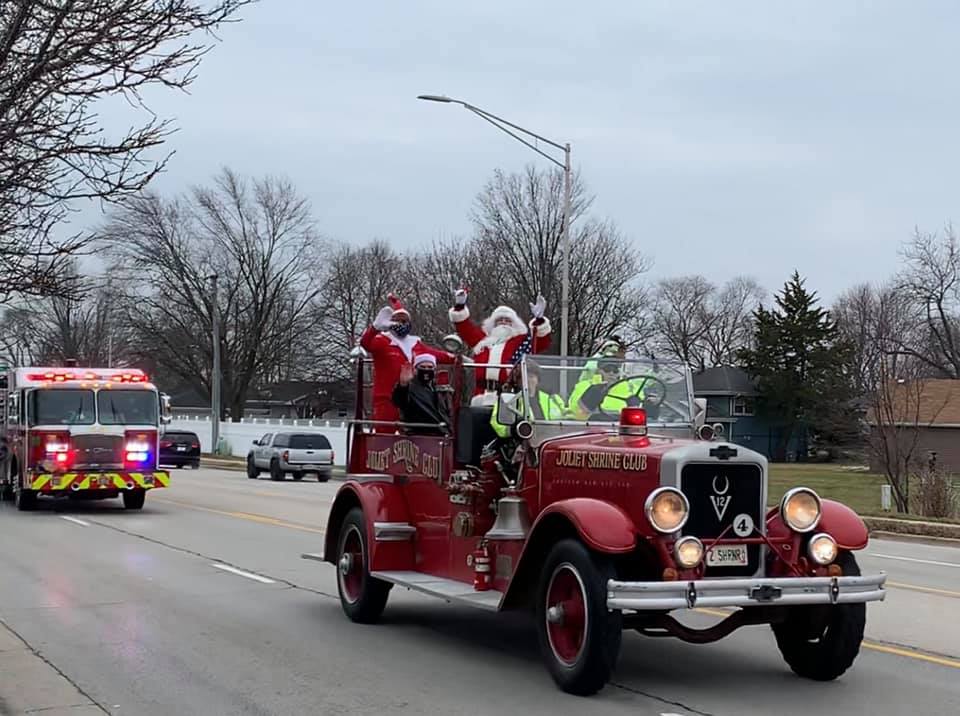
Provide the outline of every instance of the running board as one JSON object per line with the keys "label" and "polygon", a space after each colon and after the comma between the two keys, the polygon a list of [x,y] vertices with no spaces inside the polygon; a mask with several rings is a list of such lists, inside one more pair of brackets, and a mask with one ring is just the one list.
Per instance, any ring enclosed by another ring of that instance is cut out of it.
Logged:
{"label": "running board", "polygon": [[461,603],[490,611],[498,611],[504,594],[496,590],[476,591],[468,584],[462,582],[413,571],[377,571],[370,574],[375,578],[417,591],[452,602]]}

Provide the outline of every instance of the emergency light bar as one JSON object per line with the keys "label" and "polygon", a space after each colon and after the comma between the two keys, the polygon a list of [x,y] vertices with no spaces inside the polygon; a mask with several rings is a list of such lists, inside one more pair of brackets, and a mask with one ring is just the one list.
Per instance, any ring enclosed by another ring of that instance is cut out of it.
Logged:
{"label": "emergency light bar", "polygon": [[148,377],[144,372],[139,370],[122,372],[109,370],[98,372],[89,371],[81,372],[48,370],[42,373],[28,373],[25,378],[30,381],[60,383],[71,381],[87,381],[91,382],[100,381],[116,383],[148,383]]}

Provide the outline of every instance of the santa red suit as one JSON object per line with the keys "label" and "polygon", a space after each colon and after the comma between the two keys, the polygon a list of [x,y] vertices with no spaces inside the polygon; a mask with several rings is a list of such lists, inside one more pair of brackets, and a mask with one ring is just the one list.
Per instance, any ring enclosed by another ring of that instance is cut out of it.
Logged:
{"label": "santa red suit", "polygon": [[[473,363],[511,365],[519,361],[525,353],[541,353],[549,349],[551,328],[549,320],[543,317],[535,318],[527,327],[513,309],[506,306],[498,306],[480,326],[471,320],[467,305],[455,305],[449,312],[449,316],[455,327],[456,332],[472,351]],[[511,368],[477,367],[474,395],[479,396],[486,393],[489,398],[508,377]],[[509,324],[503,325],[505,319],[509,319]]]}
{"label": "santa red suit", "polygon": [[[395,422],[400,420],[399,411],[392,401],[392,394],[404,366],[411,366],[415,356],[426,353],[434,356],[439,363],[453,363],[454,355],[424,344],[420,338],[409,333],[409,314],[398,299],[391,294],[389,298],[391,306],[382,309],[373,324],[366,329],[360,338],[360,345],[373,358],[373,420]],[[377,425],[376,432],[394,432],[394,427]],[[406,329],[401,328],[405,323]]]}

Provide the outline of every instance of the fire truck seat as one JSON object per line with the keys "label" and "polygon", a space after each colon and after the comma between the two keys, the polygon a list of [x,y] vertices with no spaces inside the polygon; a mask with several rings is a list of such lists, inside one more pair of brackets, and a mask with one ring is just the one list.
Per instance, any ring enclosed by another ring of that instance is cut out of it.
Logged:
{"label": "fire truck seat", "polygon": [[460,408],[458,418],[456,444],[456,459],[458,463],[479,466],[481,454],[484,446],[497,438],[490,422],[493,410],[493,406],[465,406]]}

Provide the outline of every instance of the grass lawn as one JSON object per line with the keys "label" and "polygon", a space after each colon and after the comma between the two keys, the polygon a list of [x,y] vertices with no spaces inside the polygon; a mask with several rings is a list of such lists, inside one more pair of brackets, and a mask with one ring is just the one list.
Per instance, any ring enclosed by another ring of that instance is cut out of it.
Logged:
{"label": "grass lawn", "polygon": [[[885,478],[879,474],[847,469],[842,466],[833,464],[771,463],[769,467],[769,489],[768,504],[773,505],[778,504],[783,494],[792,487],[803,486],[813,489],[822,497],[844,503],[863,515],[896,517],[902,519],[931,519],[931,521],[946,521],[953,522],[957,520],[939,520],[881,511],[880,487],[885,483]],[[954,482],[960,489],[960,481]]]}
{"label": "grass lawn", "polygon": [[839,501],[851,507],[860,514],[884,514],[881,509],[880,487],[886,482],[882,475],[848,469],[832,464],[808,464],[796,463],[780,464],[770,463],[768,503],[772,505],[778,504],[783,494],[792,487],[803,486],[813,489],[822,497]]}

